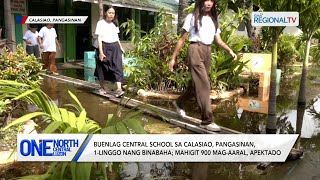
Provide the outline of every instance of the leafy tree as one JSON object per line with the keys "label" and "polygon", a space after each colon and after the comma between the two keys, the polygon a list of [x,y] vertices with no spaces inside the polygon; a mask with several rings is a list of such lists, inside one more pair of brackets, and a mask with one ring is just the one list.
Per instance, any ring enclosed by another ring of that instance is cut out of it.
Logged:
{"label": "leafy tree", "polygon": [[[267,133],[276,133],[277,129],[277,123],[276,98],[277,100],[276,93],[276,79],[277,73],[276,75],[277,63],[277,50],[279,37],[285,27],[269,27],[265,30],[271,35],[272,53],[271,74],[271,78],[269,96],[269,101],[268,118],[266,130]],[[292,1],[282,0],[255,0],[252,2],[256,4],[264,11],[293,11],[294,9],[294,4]]]}
{"label": "leafy tree", "polygon": [[307,88],[306,87],[308,71],[309,56],[311,43],[311,40],[317,31],[319,31],[320,27],[320,0],[298,0],[298,3],[296,8],[299,9],[300,14],[299,17],[300,17],[299,26],[303,32],[302,38],[305,40],[306,44],[302,72],[299,90],[299,92],[297,104],[298,111],[297,116],[297,132],[295,133],[301,134],[301,127],[303,122],[303,118],[306,107],[306,92]]}

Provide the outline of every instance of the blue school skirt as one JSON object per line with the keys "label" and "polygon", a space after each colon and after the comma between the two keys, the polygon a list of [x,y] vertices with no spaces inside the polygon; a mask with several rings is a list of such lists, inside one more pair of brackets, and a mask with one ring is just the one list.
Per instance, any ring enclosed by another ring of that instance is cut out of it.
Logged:
{"label": "blue school skirt", "polygon": [[100,50],[96,49],[96,57],[95,55],[96,61],[96,67],[94,75],[96,76],[98,80],[104,80],[112,82],[122,82],[123,80],[123,72],[122,55],[123,53],[118,42],[110,43],[108,43],[102,42],[102,46],[104,54],[107,57],[102,61],[99,60],[99,51]]}

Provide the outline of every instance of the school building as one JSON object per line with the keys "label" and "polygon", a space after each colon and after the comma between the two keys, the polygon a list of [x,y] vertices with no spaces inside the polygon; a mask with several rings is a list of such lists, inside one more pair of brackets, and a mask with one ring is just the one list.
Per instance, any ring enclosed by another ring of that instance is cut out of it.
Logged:
{"label": "school building", "polygon": [[[28,30],[28,24],[18,24],[14,21],[16,16],[26,15],[31,16],[88,16],[88,17],[84,24],[55,24],[55,28],[57,32],[58,38],[61,45],[61,51],[57,51],[56,57],[58,62],[66,62],[76,60],[84,59],[84,51],[92,51],[92,39],[95,30],[96,24],[99,19],[99,9],[98,0],[11,0],[11,23],[13,34],[13,40],[16,44],[23,43],[25,45],[23,38],[24,33]],[[120,24],[127,21],[127,19],[132,19],[141,26],[141,30],[147,31],[153,28],[157,20],[157,13],[161,8],[165,9],[167,13],[171,14],[177,18],[178,8],[178,0],[103,0],[103,4],[115,6],[118,19]],[[4,5],[3,0],[0,0],[0,26],[5,28]],[[120,29],[120,39],[123,44],[128,43],[129,36],[126,36],[123,29]],[[39,29],[46,24],[38,24],[38,31]],[[4,29],[1,36],[4,37]]]}

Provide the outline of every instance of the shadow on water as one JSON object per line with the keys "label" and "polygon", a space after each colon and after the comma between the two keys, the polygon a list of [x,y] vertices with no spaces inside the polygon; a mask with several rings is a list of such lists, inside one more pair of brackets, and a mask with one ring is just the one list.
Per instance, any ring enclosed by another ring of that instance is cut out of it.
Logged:
{"label": "shadow on water", "polygon": [[[257,163],[126,163],[127,168],[122,174],[123,179],[132,179],[135,177],[138,179],[146,179],[164,177],[171,179],[209,179],[291,179],[303,179],[320,180],[320,96],[317,96],[320,89],[320,85],[309,85],[307,97],[308,103],[304,116],[304,120],[301,129],[301,146],[304,151],[304,157],[299,160],[282,163],[274,163],[265,171],[257,170]],[[258,134],[265,133],[265,128],[267,117],[268,101],[261,101],[254,97],[243,96],[245,97],[233,99],[218,103],[214,111],[214,117],[216,122],[220,125],[245,133]],[[278,126],[278,133],[294,133],[296,129],[297,110],[296,109],[298,82],[298,78],[293,80],[281,82],[280,90],[280,94],[277,98]],[[116,106],[102,98],[92,95],[86,90],[76,88],[62,83],[58,83],[57,91],[59,99],[59,103],[70,101],[66,94],[67,90],[75,91],[87,110],[91,118],[101,122],[105,122],[106,114],[111,113]],[[88,77],[92,77],[93,73],[85,69],[81,72],[90,72],[86,76],[77,70],[70,70],[62,74],[72,77],[89,81]],[[186,112],[191,116],[199,118],[199,109],[194,101],[186,102]],[[170,101],[160,100],[144,100],[145,102],[172,110],[174,109]],[[149,117],[145,117],[153,121],[158,121]]]}

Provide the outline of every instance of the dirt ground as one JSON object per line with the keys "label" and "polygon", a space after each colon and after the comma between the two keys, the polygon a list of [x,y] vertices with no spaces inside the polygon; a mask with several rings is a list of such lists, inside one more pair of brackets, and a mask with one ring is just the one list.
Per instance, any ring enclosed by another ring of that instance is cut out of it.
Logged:
{"label": "dirt ground", "polygon": [[12,162],[14,163],[1,164],[0,167],[0,179],[2,180],[6,180],[24,176],[33,175],[37,175],[44,174],[47,170],[49,166],[49,163],[45,163],[41,162],[38,163],[34,162]]}

